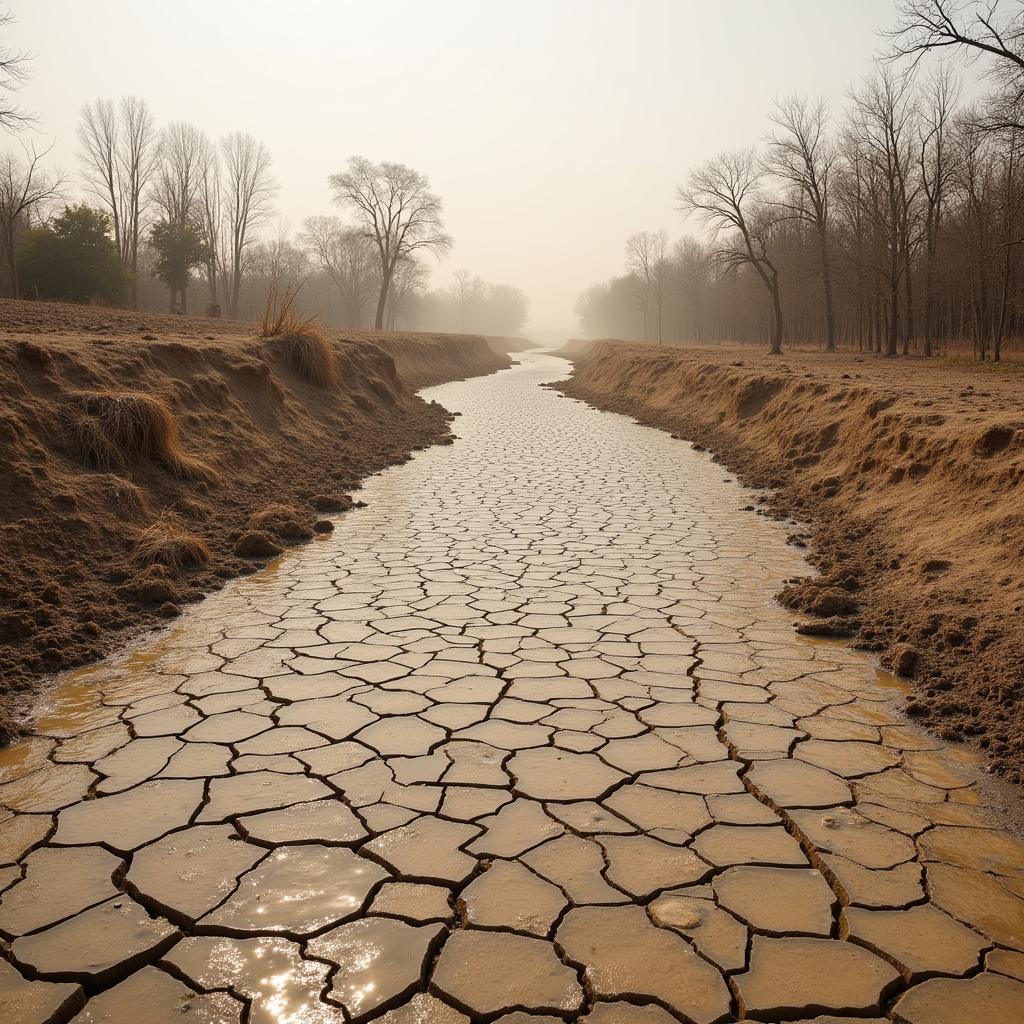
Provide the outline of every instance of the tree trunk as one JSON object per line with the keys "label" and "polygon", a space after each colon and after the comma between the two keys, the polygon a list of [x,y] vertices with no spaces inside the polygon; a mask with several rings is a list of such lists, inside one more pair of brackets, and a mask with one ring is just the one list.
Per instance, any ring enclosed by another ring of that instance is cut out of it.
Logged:
{"label": "tree trunk", "polygon": [[830,256],[827,235],[823,225],[819,230],[819,236],[821,256],[826,318],[826,352],[836,352],[836,319],[834,305],[834,298]]}
{"label": "tree trunk", "polygon": [[390,274],[383,274],[378,300],[375,319],[375,330],[383,330],[384,326],[385,310],[388,294],[390,282]]}
{"label": "tree trunk", "polygon": [[924,322],[924,353],[925,357],[931,357],[933,352],[934,314],[933,307],[934,275],[935,252],[933,243],[929,240],[925,271]]}
{"label": "tree trunk", "polygon": [[240,296],[240,287],[241,275],[240,270],[236,265],[232,275],[229,305],[230,314],[232,319],[237,319]]}
{"label": "tree trunk", "polygon": [[906,331],[903,344],[903,355],[909,355],[910,346],[914,339],[915,331],[912,282],[909,245],[904,254],[904,284],[906,315]]}
{"label": "tree trunk", "polygon": [[771,293],[773,313],[772,336],[769,354],[777,355],[782,353],[783,326],[781,303],[778,281],[778,275],[773,271],[771,278]]}
{"label": "tree trunk", "polygon": [[14,234],[13,225],[7,231],[5,240],[7,252],[8,272],[10,289],[12,298],[16,299],[19,298],[19,285],[17,269]]}
{"label": "tree trunk", "polygon": [[898,351],[899,317],[898,284],[898,280],[894,275],[890,280],[890,307],[887,327],[886,352],[887,356],[896,356]]}

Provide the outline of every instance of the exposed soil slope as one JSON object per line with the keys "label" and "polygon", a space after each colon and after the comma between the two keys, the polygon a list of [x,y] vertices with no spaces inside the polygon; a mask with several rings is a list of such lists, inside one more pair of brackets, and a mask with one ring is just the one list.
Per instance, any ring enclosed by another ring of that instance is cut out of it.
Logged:
{"label": "exposed soil slope", "polygon": [[93,660],[123,641],[126,630],[177,614],[180,606],[281,550],[282,545],[311,538],[313,529],[330,530],[322,515],[347,509],[361,478],[409,457],[410,451],[450,438],[445,409],[414,396],[412,387],[496,370],[511,363],[478,337],[329,332],[329,345],[338,383],[330,388],[311,383],[282,341],[254,339],[251,325],[238,322],[132,313],[53,304],[0,302],[0,707],[11,708],[41,674]]}
{"label": "exposed soil slope", "polygon": [[906,708],[948,738],[973,737],[992,754],[995,769],[1020,782],[1024,777],[1024,374],[1011,370],[854,356],[799,353],[772,358],[745,350],[709,350],[601,342],[566,347],[578,359],[573,377],[561,386],[565,393],[669,431],[707,447],[749,484],[774,488],[762,501],[773,514],[792,517],[812,526],[812,561],[821,576],[795,582],[779,596],[786,604],[816,617],[800,626],[804,632],[855,636],[857,644],[882,652],[883,664],[913,678],[917,690]]}
{"label": "exposed soil slope", "polygon": [[533,341],[527,338],[521,337],[512,337],[486,336],[487,343],[497,352],[505,354],[518,353],[530,350],[537,347]]}

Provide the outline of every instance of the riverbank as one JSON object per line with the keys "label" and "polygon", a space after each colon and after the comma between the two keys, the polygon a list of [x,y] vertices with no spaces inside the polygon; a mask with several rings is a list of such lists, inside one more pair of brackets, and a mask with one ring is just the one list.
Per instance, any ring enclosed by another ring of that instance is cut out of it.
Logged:
{"label": "riverbank", "polygon": [[236,574],[253,571],[282,549],[330,528],[329,516],[349,508],[362,479],[429,445],[450,441],[448,412],[414,395],[415,388],[494,371],[512,362],[478,336],[329,331],[329,373],[322,377],[281,341],[254,338],[252,324],[52,304],[0,301],[0,490],[0,702],[8,729],[41,676],[94,660],[116,648],[135,630],[163,621]]}
{"label": "riverbank", "polygon": [[1024,780],[1024,376],[1017,367],[1007,369],[844,354],[788,353],[775,359],[745,348],[701,349],[605,342],[588,345],[573,342],[559,353],[576,360],[573,376],[559,387],[568,395],[665,430],[709,449],[747,484],[765,488],[761,510],[808,524],[809,536],[793,535],[793,542],[807,546],[818,576],[794,581],[779,595],[786,605],[808,615],[799,627],[803,632],[851,637],[855,644],[880,653],[883,664],[911,678],[916,689],[905,709],[945,738],[966,738],[990,753],[993,769],[1018,783]]}

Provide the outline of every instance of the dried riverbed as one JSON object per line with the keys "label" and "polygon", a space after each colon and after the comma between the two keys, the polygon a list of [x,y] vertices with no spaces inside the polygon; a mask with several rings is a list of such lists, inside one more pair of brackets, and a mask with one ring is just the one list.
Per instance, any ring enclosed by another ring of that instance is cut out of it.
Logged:
{"label": "dried riverbed", "polygon": [[742,509],[748,498],[711,460],[670,437],[541,389],[566,373],[564,361],[529,354],[521,367],[426,393],[457,412],[459,441],[374,478],[364,492],[370,507],[343,517],[333,535],[198,604],[158,641],[60,681],[32,736],[0,754],[0,1019],[16,1024],[191,1021],[265,1024],[588,1021],[595,1024],[856,1018],[927,1024],[1009,1024],[1024,1015],[1024,848],[998,826],[969,756],[912,728],[893,711],[894,682],[857,651],[798,637],[770,595],[804,566],[780,527]]}

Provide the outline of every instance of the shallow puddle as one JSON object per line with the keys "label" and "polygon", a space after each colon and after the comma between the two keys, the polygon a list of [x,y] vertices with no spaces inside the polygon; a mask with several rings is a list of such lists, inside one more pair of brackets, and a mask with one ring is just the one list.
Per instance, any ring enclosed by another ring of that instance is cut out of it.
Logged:
{"label": "shallow puddle", "polygon": [[561,397],[539,385],[566,375],[565,361],[529,354],[518,368],[426,393],[458,413],[456,445],[433,449],[367,482],[364,508],[340,518],[335,533],[212,595],[161,635],[112,662],[65,675],[41,705],[37,732],[0,756],[0,1019],[15,1024],[196,1020],[306,1024],[379,1019],[389,1024],[539,1019],[600,1023],[868,1018],[922,1024],[1020,1021],[1024,1016],[1024,847],[1000,829],[975,781],[979,759],[922,734],[893,711],[905,685],[842,644],[799,637],[772,597],[785,578],[807,570],[780,526],[743,509],[751,499],[710,458],[663,434]]}

